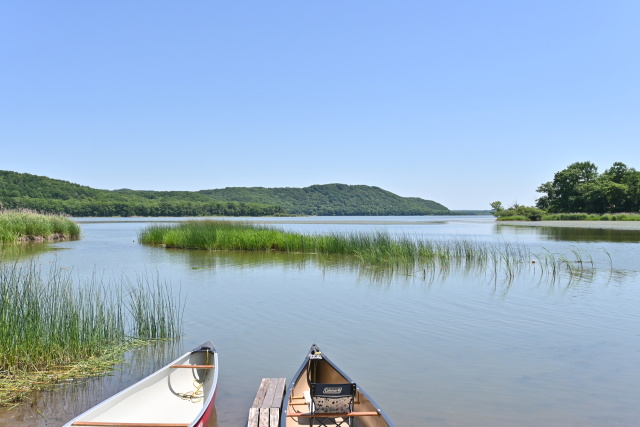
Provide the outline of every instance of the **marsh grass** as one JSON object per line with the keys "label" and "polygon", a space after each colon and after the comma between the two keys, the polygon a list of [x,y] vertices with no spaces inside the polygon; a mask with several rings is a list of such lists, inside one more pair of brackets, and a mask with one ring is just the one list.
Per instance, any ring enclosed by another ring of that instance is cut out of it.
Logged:
{"label": "marsh grass", "polygon": [[151,283],[148,277],[141,278],[135,286],[125,281],[119,284],[106,283],[94,276],[79,286],[72,281],[70,272],[52,265],[48,275],[43,275],[34,262],[22,263],[0,263],[0,405],[15,401],[27,393],[63,379],[99,374],[112,367],[126,349],[139,345],[145,340],[177,337],[181,329],[180,303],[171,298],[167,286],[160,283]]}
{"label": "marsh grass", "polygon": [[504,216],[497,218],[497,221],[531,221],[531,219],[525,216],[521,215],[514,215],[510,216]]}
{"label": "marsh grass", "polygon": [[24,240],[40,239],[44,240],[63,237],[69,239],[79,238],[81,233],[80,226],[70,219],[61,215],[47,214],[43,214],[31,211],[21,210],[0,211],[0,242],[7,243],[12,243]]}
{"label": "marsh grass", "polygon": [[442,240],[417,240],[407,235],[396,237],[384,231],[347,233],[334,233],[311,235],[292,233],[261,225],[231,221],[189,221],[175,225],[153,225],[141,231],[138,239],[142,244],[160,245],[171,248],[217,250],[274,251],[293,253],[309,253],[321,255],[343,255],[356,260],[362,265],[371,268],[408,275],[427,276],[427,270],[440,269],[444,275],[453,268],[463,268],[469,271],[489,270],[496,277],[503,277],[510,281],[525,268],[534,270],[551,280],[555,280],[564,272],[582,274],[586,268],[591,268],[594,264],[577,252],[561,256],[547,252],[540,255],[533,254],[527,246],[510,242],[493,243],[461,238]]}
{"label": "marsh grass", "polygon": [[563,220],[568,221],[635,221],[640,221],[640,214],[634,213],[599,214],[575,213],[559,213],[557,214],[545,214],[542,218],[543,221],[552,221],[554,220],[559,221]]}
{"label": "marsh grass", "polygon": [[127,289],[129,300],[128,308],[132,318],[131,333],[136,337],[145,339],[170,338],[179,336],[182,327],[181,323],[184,307],[180,307],[175,301],[171,294],[170,284],[162,282],[157,278],[151,278],[146,274],[138,278],[135,285],[127,281]]}

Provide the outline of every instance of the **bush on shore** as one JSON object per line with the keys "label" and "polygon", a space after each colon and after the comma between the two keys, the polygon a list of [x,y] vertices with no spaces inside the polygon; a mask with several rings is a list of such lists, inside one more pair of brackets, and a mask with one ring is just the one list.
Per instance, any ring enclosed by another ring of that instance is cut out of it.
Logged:
{"label": "bush on shore", "polygon": [[498,201],[491,203],[492,210],[491,212],[499,221],[511,220],[534,221],[541,221],[546,212],[538,208],[520,205],[516,203],[507,209],[503,208],[502,203]]}
{"label": "bush on shore", "polygon": [[590,221],[640,221],[640,213],[608,213],[604,214],[574,213],[549,213],[539,208],[523,206],[516,203],[509,208],[505,209],[499,200],[490,204],[492,208],[491,213],[496,217],[498,221]]}

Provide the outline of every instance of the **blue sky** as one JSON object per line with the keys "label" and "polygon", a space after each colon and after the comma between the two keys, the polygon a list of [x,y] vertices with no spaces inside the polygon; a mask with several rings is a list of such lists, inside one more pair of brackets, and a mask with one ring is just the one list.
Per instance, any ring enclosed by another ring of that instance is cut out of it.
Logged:
{"label": "blue sky", "polygon": [[196,190],[237,186],[294,187],[331,183],[375,185],[400,195],[432,199],[452,209],[488,209],[491,202],[534,204],[537,187],[574,161],[593,161],[602,172],[618,160],[640,170],[640,3],[636,1],[443,1],[382,0],[128,1],[54,1],[0,0],[0,169],[41,175],[102,189]]}

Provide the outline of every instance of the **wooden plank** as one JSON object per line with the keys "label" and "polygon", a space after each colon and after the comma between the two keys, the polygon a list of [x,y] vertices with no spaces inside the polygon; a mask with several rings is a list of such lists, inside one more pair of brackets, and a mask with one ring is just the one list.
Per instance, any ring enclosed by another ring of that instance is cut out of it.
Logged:
{"label": "wooden plank", "polygon": [[249,413],[248,423],[247,426],[250,427],[259,427],[259,408],[250,408]]}
{"label": "wooden plank", "polygon": [[284,378],[268,378],[268,385],[266,389],[264,400],[261,405],[262,408],[281,408],[285,390],[286,384],[285,385],[286,379]]}
{"label": "wooden plank", "polygon": [[272,427],[277,427],[279,424],[280,412],[280,408],[270,408],[269,411],[269,422],[270,422],[269,426]]}
{"label": "wooden plank", "polygon": [[269,416],[269,412],[270,412],[269,408],[260,408],[259,411],[260,415],[259,420],[259,426],[262,427],[269,427],[270,418]]}
{"label": "wooden plank", "polygon": [[249,412],[248,427],[260,427],[260,410],[259,410],[262,405],[268,385],[268,379],[263,378],[260,385],[252,406]]}
{"label": "wooden plank", "polygon": [[279,425],[279,421],[282,408],[284,395],[286,390],[286,378],[277,378],[271,380],[276,382],[274,395],[272,403],[270,410],[270,427],[276,427]]}
{"label": "wooden plank", "polygon": [[253,403],[252,407],[249,412],[248,427],[278,427],[279,421],[282,403],[286,387],[286,378],[263,378]]}
{"label": "wooden plank", "polygon": [[264,399],[269,383],[269,379],[267,378],[263,378],[260,385],[252,406],[252,408],[260,408]]}
{"label": "wooden plank", "polygon": [[284,395],[286,390],[286,378],[278,378],[277,381],[276,389],[274,399],[272,406],[274,408],[282,408]]}
{"label": "wooden plank", "polygon": [[263,402],[262,403],[261,408],[271,408],[274,400],[276,386],[277,384],[277,379],[271,378],[268,379],[268,384]]}

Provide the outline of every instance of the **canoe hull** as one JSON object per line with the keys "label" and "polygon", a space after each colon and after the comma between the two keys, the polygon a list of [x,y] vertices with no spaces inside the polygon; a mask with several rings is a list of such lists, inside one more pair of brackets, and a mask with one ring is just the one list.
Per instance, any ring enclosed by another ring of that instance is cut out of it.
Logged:
{"label": "canoe hull", "polygon": [[180,357],[154,373],[90,409],[67,423],[64,427],[81,426],[110,426],[144,424],[172,425],[194,427],[205,427],[211,419],[217,389],[218,369],[218,360],[217,353],[211,342],[207,342]]}
{"label": "canoe hull", "polygon": [[[308,412],[309,408],[304,396],[309,389],[309,383],[322,383],[333,384],[354,382],[339,368],[314,344],[287,389],[284,399],[283,408],[280,420],[280,427],[295,427],[303,425],[309,426],[309,418],[303,415]],[[354,405],[354,412],[367,415],[353,416],[352,427],[393,427],[393,424],[385,413],[361,387],[357,385],[357,392]]]}

